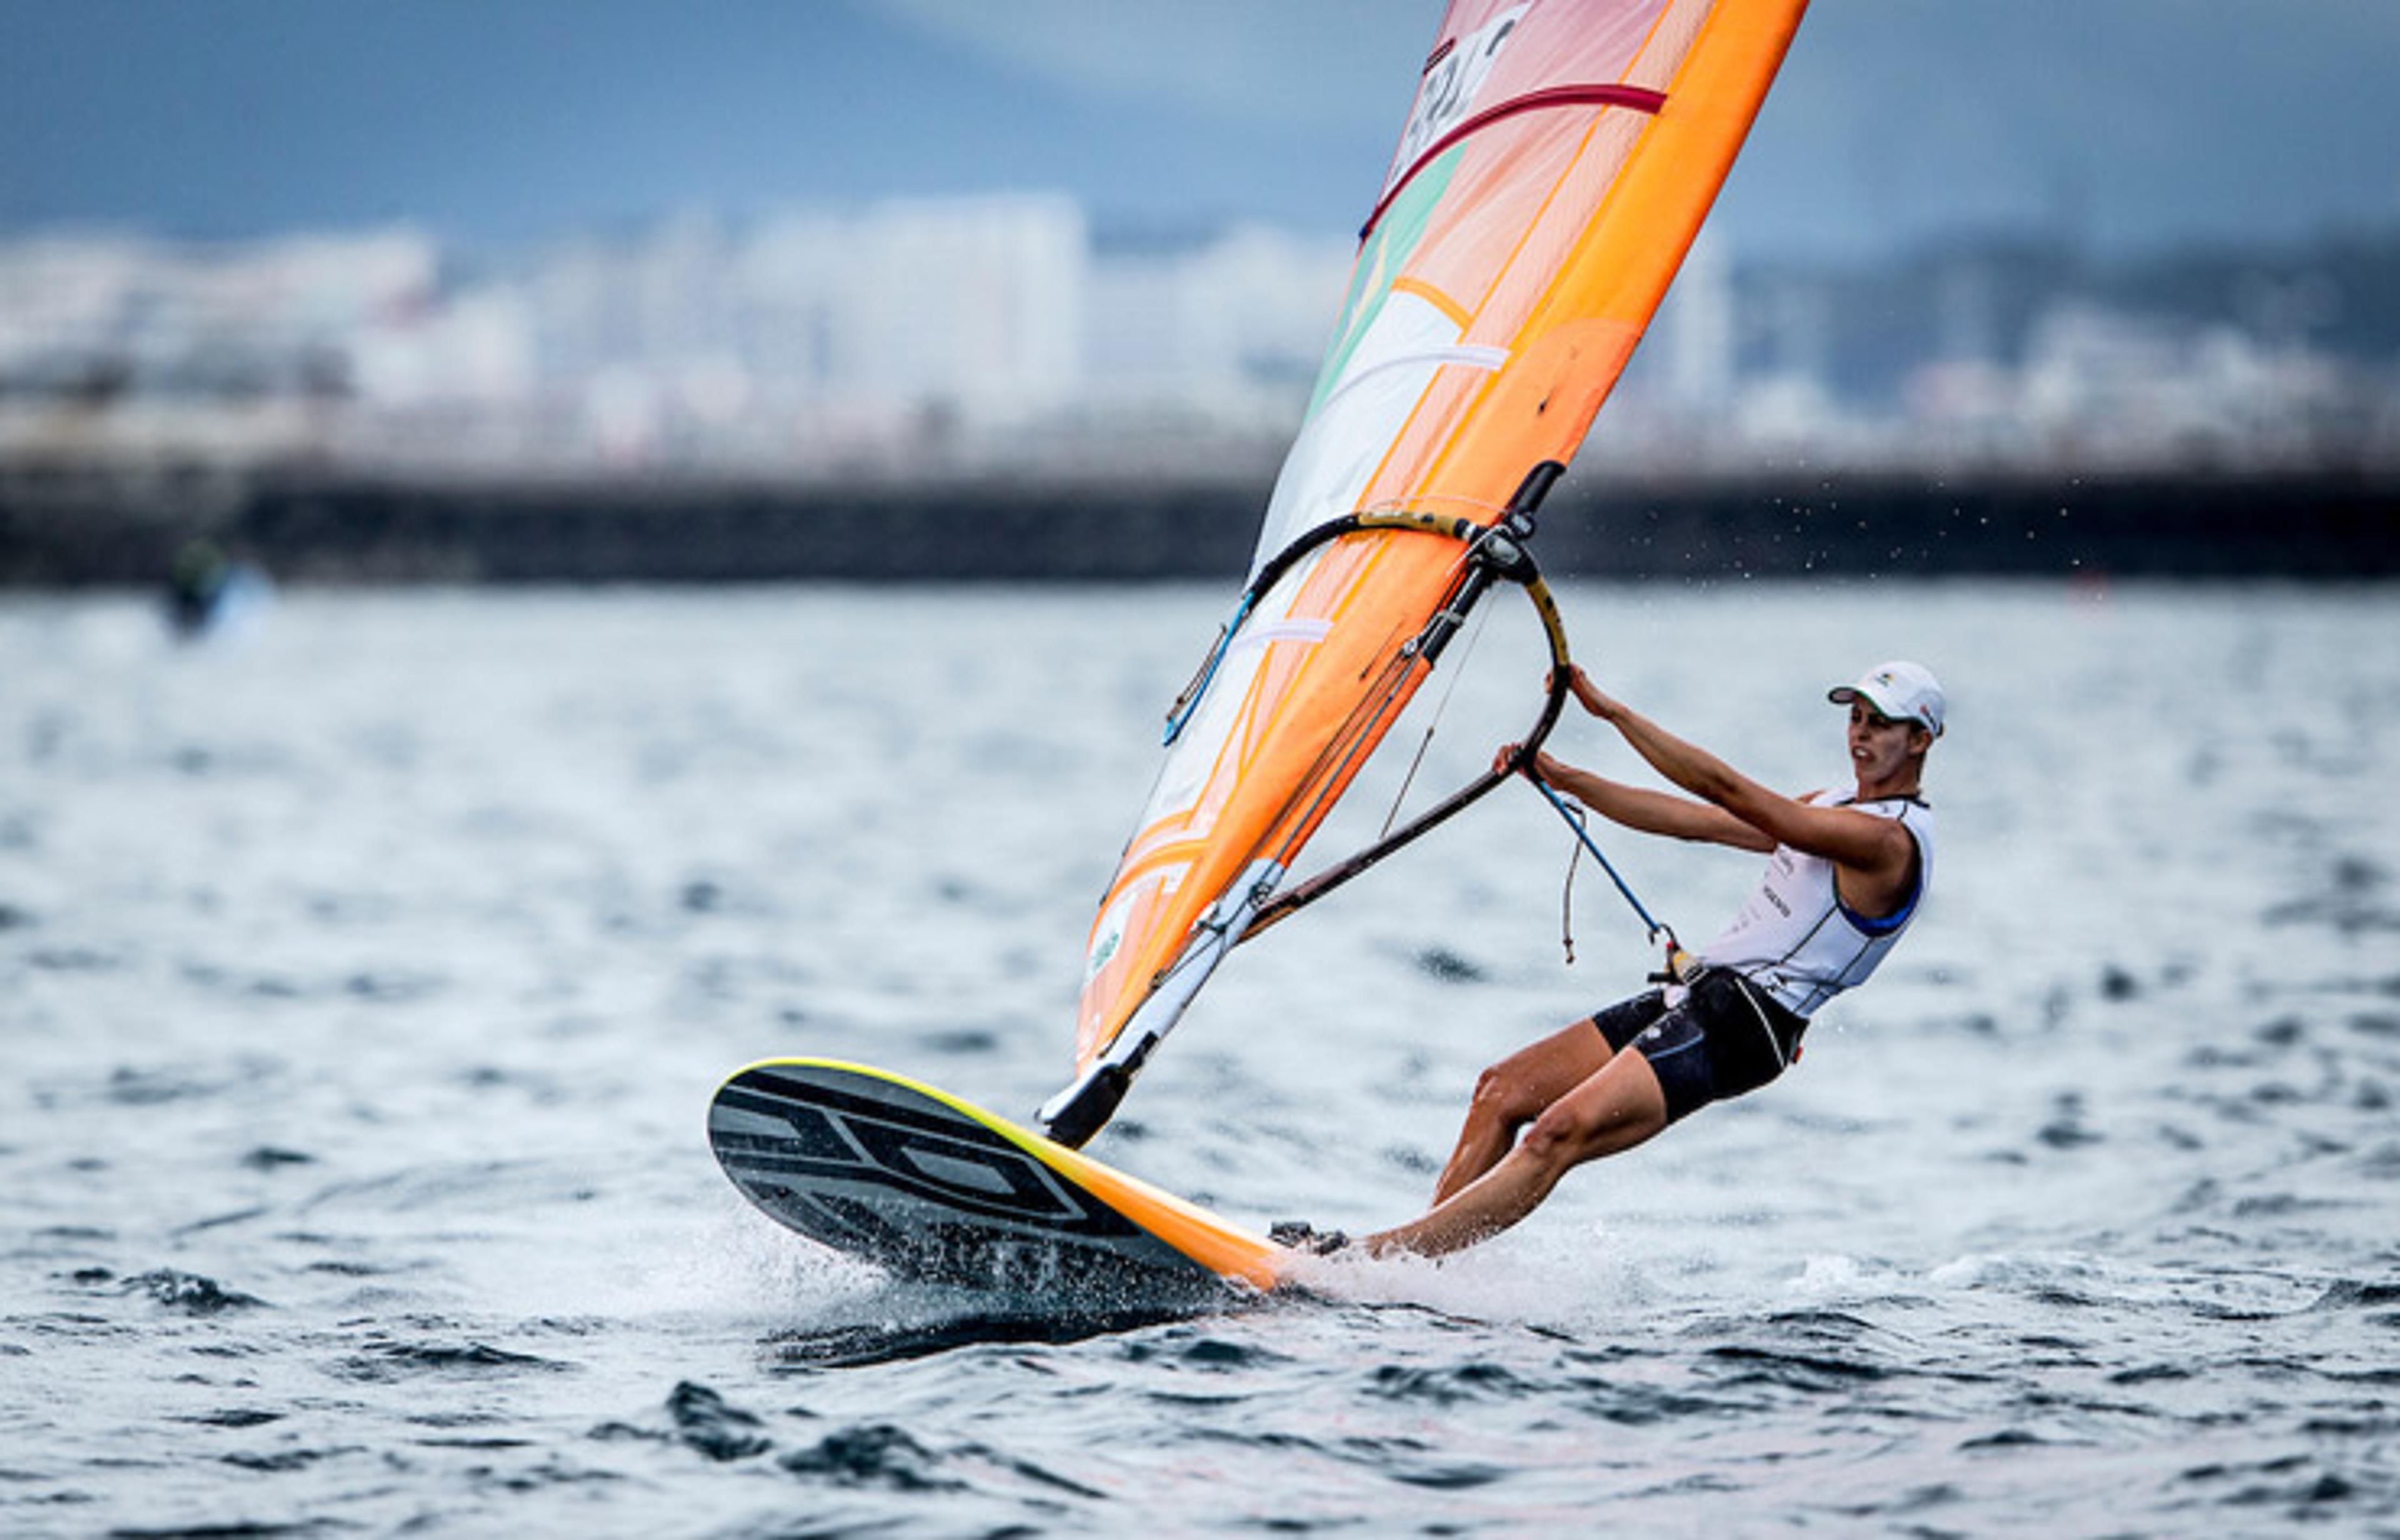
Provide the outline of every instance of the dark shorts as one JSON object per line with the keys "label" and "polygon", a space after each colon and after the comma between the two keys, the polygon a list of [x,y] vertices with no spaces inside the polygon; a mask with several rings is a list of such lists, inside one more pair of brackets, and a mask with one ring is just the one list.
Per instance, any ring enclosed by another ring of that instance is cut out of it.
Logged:
{"label": "dark shorts", "polygon": [[1661,990],[1654,989],[1600,1011],[1592,1020],[1613,1051],[1621,1052],[1630,1044],[1646,1057],[1662,1088],[1670,1124],[1712,1101],[1738,1097],[1773,1081],[1796,1057],[1807,1022],[1729,971],[1708,969],[1697,974],[1680,1003],[1670,1008]]}

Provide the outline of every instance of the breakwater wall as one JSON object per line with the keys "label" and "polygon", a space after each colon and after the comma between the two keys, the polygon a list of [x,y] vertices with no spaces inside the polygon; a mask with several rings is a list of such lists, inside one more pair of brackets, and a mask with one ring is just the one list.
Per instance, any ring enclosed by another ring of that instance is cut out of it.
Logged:
{"label": "breakwater wall", "polygon": [[[860,484],[632,481],[470,483],[287,473],[234,479],[130,482],[101,476],[0,474],[0,584],[21,589],[156,584],[186,541],[203,536],[289,581],[329,583],[534,583],[773,581],[1108,581],[1233,578],[1246,566],[1268,488],[1252,481]],[[2400,472],[2091,476],[1836,474],[1651,484],[1570,475],[1543,509],[1535,552],[1552,575],[1672,578],[1900,575],[2344,579],[2400,578]]]}

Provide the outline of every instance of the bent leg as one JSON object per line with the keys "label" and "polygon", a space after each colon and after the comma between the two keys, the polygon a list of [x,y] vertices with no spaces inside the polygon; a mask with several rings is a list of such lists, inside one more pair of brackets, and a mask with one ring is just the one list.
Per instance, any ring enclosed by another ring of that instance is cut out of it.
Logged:
{"label": "bent leg", "polygon": [[1616,1053],[1603,1067],[1540,1113],[1523,1139],[1489,1169],[1414,1221],[1362,1238],[1362,1247],[1375,1257],[1399,1252],[1439,1257],[1488,1238],[1520,1220],[1542,1202],[1564,1174],[1577,1165],[1628,1149],[1656,1135],[1668,1124],[1667,1101],[1648,1060],[1640,1052]]}
{"label": "bent leg", "polygon": [[1515,1144],[1520,1131],[1554,1103],[1603,1069],[1614,1056],[1609,1044],[1591,1018],[1585,1018],[1482,1070],[1452,1152],[1437,1183],[1433,1202],[1437,1206],[1496,1165]]}

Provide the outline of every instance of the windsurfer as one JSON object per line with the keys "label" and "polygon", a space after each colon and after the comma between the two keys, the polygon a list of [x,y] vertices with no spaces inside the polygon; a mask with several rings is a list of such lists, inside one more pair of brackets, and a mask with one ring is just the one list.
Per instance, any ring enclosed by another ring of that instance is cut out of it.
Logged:
{"label": "windsurfer", "polygon": [[[1809,1016],[1838,993],[1864,982],[1916,914],[1930,879],[1931,814],[1920,795],[1925,757],[1943,726],[1945,697],[1932,675],[1918,664],[1894,661],[1828,694],[1848,709],[1848,743],[1856,788],[1838,801],[1820,791],[1792,798],[1770,791],[1602,692],[1577,668],[1570,677],[1573,695],[1688,797],[1624,784],[1537,753],[1528,770],[1611,821],[1634,830],[1764,853],[1771,857],[1759,887],[1725,932],[1681,965],[1673,981],[1598,1012],[1486,1069],[1426,1215],[1358,1242],[1367,1253],[1441,1255],[1490,1237],[1531,1213],[1572,1167],[1638,1145],[1710,1102],[1756,1090],[1795,1061]],[[1520,750],[1509,744],[1498,762],[1513,763]]]}

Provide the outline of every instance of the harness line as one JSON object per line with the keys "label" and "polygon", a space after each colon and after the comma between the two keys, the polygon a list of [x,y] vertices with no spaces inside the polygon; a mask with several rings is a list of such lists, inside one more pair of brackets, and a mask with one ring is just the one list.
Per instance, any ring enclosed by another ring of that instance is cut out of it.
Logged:
{"label": "harness line", "polygon": [[[1524,776],[1543,796],[1573,831],[1582,850],[1589,852],[1608,876],[1618,892],[1647,928],[1647,939],[1657,942],[1663,935],[1667,951],[1667,974],[1680,980],[1687,955],[1683,951],[1671,928],[1654,917],[1589,834],[1585,821],[1554,789],[1526,768]],[[1567,938],[1568,961],[1573,962],[1572,936]],[[1569,876],[1570,884],[1574,871],[1571,865]]]}

